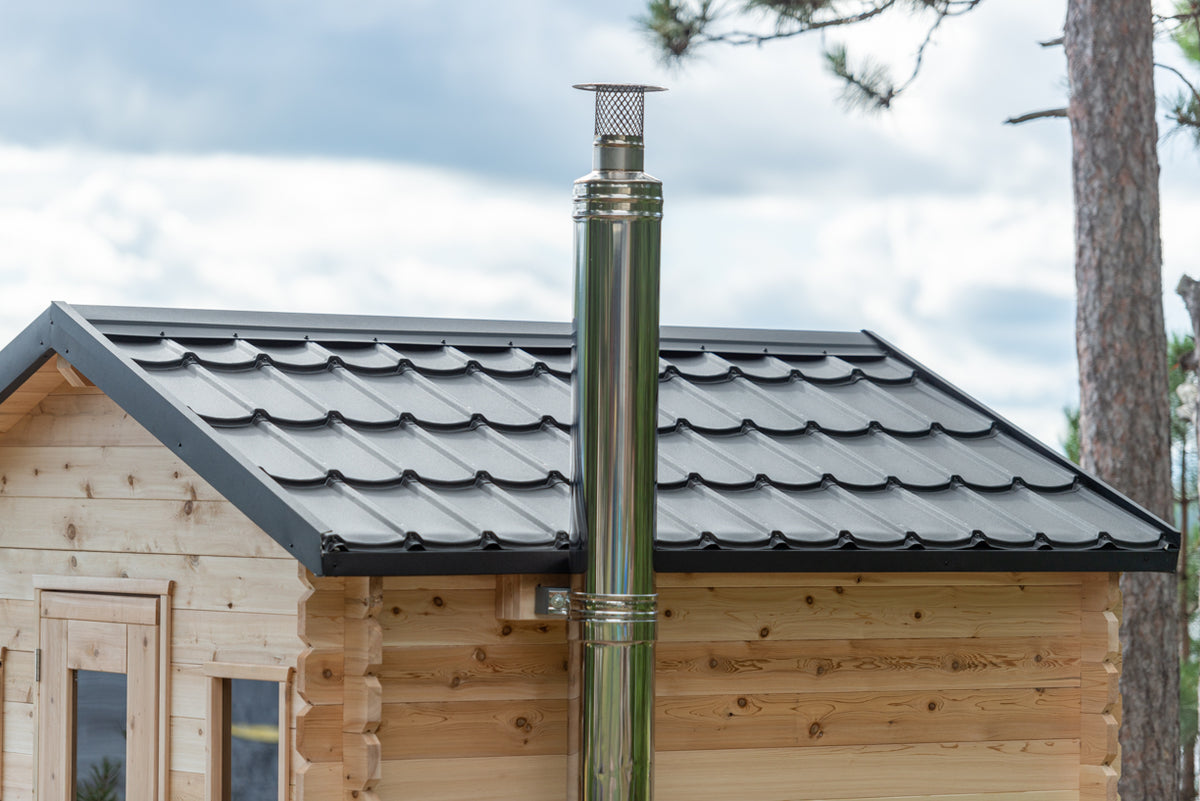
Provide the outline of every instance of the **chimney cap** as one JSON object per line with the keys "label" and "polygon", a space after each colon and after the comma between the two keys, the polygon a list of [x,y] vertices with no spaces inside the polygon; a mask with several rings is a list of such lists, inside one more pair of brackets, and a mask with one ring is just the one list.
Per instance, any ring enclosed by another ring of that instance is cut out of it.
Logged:
{"label": "chimney cap", "polygon": [[601,82],[596,83],[584,83],[573,85],[574,88],[586,91],[602,92],[620,92],[625,93],[640,92],[642,93],[667,91],[666,87],[638,84],[606,83]]}
{"label": "chimney cap", "polygon": [[642,137],[644,128],[644,95],[648,92],[657,92],[666,91],[665,87],[637,84],[605,83],[576,84],[573,88],[594,92],[596,97],[594,135],[599,136],[631,136]]}

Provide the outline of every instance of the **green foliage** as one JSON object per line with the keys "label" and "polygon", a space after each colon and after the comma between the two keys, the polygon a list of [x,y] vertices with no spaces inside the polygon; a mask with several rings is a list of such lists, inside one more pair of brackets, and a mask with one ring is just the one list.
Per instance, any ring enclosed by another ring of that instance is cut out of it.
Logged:
{"label": "green foliage", "polygon": [[841,44],[834,44],[825,51],[826,64],[832,73],[843,80],[841,99],[848,108],[860,111],[878,111],[889,108],[897,93],[897,89],[886,67],[866,60],[856,68],[850,68],[846,47]]}
{"label": "green foliage", "polygon": [[121,762],[104,757],[99,765],[93,764],[88,778],[78,782],[76,792],[76,801],[118,801],[119,784],[121,772]]}
{"label": "green foliage", "polygon": [[1180,399],[1177,392],[1179,386],[1187,380],[1187,372],[1182,366],[1185,357],[1195,351],[1195,345],[1191,337],[1183,334],[1176,333],[1169,336],[1168,346],[1169,384],[1172,441],[1179,441],[1186,438],[1190,431],[1190,422],[1179,416]]}
{"label": "green foliage", "polygon": [[[1186,58],[1195,65],[1200,66],[1200,0],[1175,0],[1174,15],[1166,19],[1174,25],[1170,32],[1171,37]],[[1164,65],[1164,69],[1173,72],[1183,86],[1174,96],[1166,100],[1170,107],[1169,118],[1176,123],[1176,130],[1188,131],[1200,148],[1200,88],[1180,71]]]}
{"label": "green foliage", "polygon": [[[1180,729],[1182,742],[1187,743],[1197,736],[1198,721],[1199,717],[1197,707],[1197,681],[1200,674],[1200,641],[1188,637],[1188,654],[1182,655],[1180,671]],[[1187,604],[1187,617],[1190,627],[1196,623],[1198,582],[1197,578],[1200,565],[1200,528],[1193,526],[1187,533],[1188,538],[1186,575],[1187,581],[1184,598]]]}
{"label": "green foliage", "polygon": [[1080,459],[1080,434],[1079,421],[1080,411],[1078,406],[1068,406],[1063,406],[1063,411],[1066,421],[1067,430],[1065,435],[1060,442],[1064,453],[1069,460],[1079,465]]}
{"label": "green foliage", "polygon": [[712,17],[712,0],[704,0],[695,7],[688,3],[671,0],[651,0],[648,5],[646,15],[636,20],[655,39],[667,58],[681,59],[692,51],[691,47],[693,40],[703,34]]}
{"label": "green foliage", "polygon": [[776,30],[786,30],[790,22],[799,23],[805,26],[811,24],[819,11],[829,9],[834,4],[827,0],[747,0],[744,7],[748,11],[758,11],[776,15]]}
{"label": "green foliage", "polygon": [[1183,21],[1172,33],[1172,38],[1181,49],[1184,55],[1192,62],[1200,64],[1200,0],[1177,0],[1175,7],[1175,15]]}

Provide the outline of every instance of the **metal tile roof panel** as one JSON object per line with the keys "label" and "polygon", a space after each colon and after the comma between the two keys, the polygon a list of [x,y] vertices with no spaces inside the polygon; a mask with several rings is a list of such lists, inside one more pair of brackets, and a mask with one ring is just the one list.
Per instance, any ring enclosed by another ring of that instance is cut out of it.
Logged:
{"label": "metal tile roof panel", "polygon": [[[195,430],[236,463],[252,467],[264,490],[294,507],[319,532],[326,566],[359,552],[373,555],[354,570],[418,571],[418,564],[483,572],[502,554],[566,554],[578,546],[570,506],[571,344],[569,325],[131,310],[89,309],[97,341],[177,407],[196,413]],[[897,350],[865,334],[664,329],[660,369],[658,547],[663,554],[689,554],[686,569],[736,569],[720,555],[763,554],[751,569],[773,569],[787,552],[808,555],[787,569],[820,569],[820,554],[843,553],[836,565],[853,566],[854,553],[904,552],[882,568],[904,570],[907,564],[989,570],[989,554],[1028,553],[1020,569],[1063,569],[1071,564],[1044,554],[1096,552],[1132,555],[1116,567],[1138,569],[1148,553],[1164,566],[1179,541],[1168,526],[1105,487]],[[507,569],[561,564],[534,557],[503,562]],[[923,562],[911,554],[954,553],[944,561]],[[416,554],[450,553],[445,561],[421,561]],[[271,533],[283,542],[297,536],[290,530]]]}

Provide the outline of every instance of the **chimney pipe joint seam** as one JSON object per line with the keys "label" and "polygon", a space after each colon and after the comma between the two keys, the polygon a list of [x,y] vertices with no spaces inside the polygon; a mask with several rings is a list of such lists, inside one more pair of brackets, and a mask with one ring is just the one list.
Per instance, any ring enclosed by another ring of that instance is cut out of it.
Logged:
{"label": "chimney pipe joint seam", "polygon": [[594,173],[575,183],[572,217],[575,221],[600,218],[632,218],[661,219],[663,204],[660,183],[652,179],[617,180],[599,177]]}
{"label": "chimney pipe joint seam", "polygon": [[657,594],[612,594],[571,592],[568,619],[575,639],[590,643],[603,643],[624,644],[655,641],[657,636]]}

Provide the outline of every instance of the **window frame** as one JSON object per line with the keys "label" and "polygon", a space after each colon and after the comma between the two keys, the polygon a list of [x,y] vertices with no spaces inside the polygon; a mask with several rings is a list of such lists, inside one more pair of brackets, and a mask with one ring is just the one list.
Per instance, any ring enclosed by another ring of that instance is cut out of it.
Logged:
{"label": "window frame", "polygon": [[287,801],[290,797],[291,763],[291,703],[294,668],[284,665],[262,665],[226,662],[208,662],[203,665],[203,672],[206,677],[206,744],[205,801],[229,801],[231,794],[230,756],[231,752],[230,720],[232,695],[230,682],[235,679],[271,682],[278,684],[278,801]]}
{"label": "window frame", "polygon": [[[130,698],[136,691],[134,684],[152,683],[154,698],[150,707],[141,711],[143,720],[154,723],[156,748],[140,758],[152,761],[153,787],[138,788],[143,797],[161,801],[169,797],[170,753],[169,718],[171,690],[170,660],[173,580],[139,578],[35,574],[32,579],[38,621],[36,659],[42,659],[47,648],[61,650],[62,665],[69,675],[74,670],[67,666],[68,624],[73,621],[121,619],[127,613],[133,615],[125,625],[141,627],[153,641],[143,639],[140,646],[151,650],[149,663],[144,660],[125,667],[130,684]],[[67,729],[74,733],[74,690],[63,686],[51,688],[39,675],[36,707],[37,731],[33,744],[35,785],[41,794],[41,777],[49,767],[47,761],[62,755],[62,745],[44,730],[43,706],[46,694],[56,694],[71,702],[72,710],[66,714]],[[153,623],[137,617],[138,599],[155,600],[155,618]],[[75,781],[73,761],[67,771],[71,792]],[[137,770],[144,762],[126,764],[126,771]],[[126,648],[136,649],[134,637],[129,637]],[[46,642],[46,636],[51,632],[53,642]]]}

